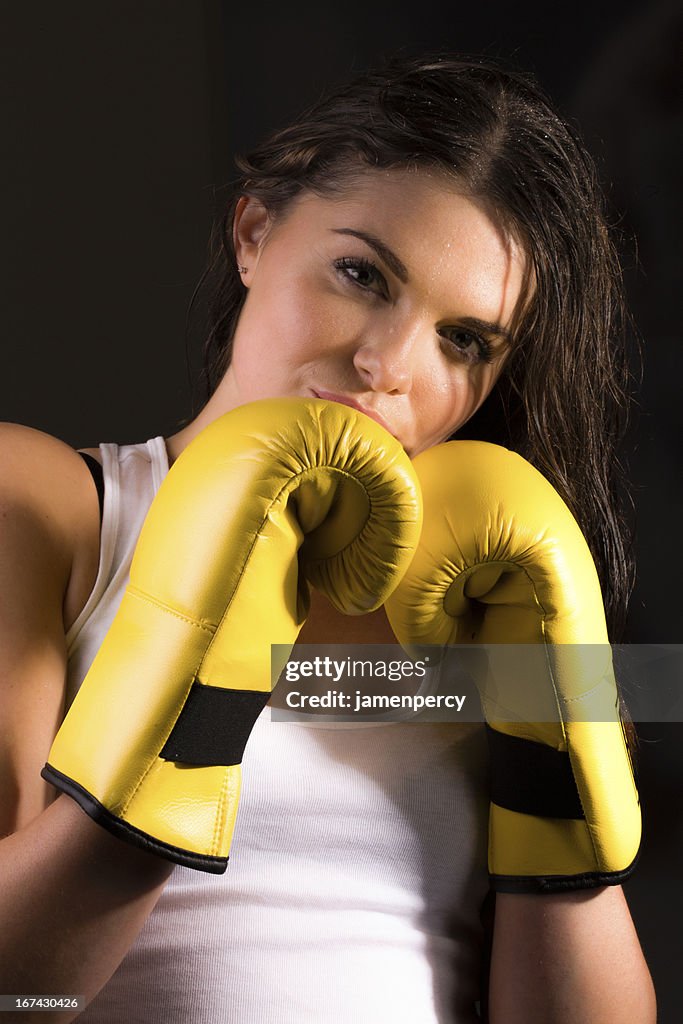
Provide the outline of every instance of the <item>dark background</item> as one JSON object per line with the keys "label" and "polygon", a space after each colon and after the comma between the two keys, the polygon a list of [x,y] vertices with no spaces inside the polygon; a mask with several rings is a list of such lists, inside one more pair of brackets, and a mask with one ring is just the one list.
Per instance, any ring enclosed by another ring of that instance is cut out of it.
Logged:
{"label": "dark background", "polygon": [[[627,447],[638,514],[638,578],[626,640],[632,643],[681,643],[679,587],[683,563],[678,537],[683,513],[682,344],[675,280],[681,280],[681,190],[682,80],[673,55],[682,52],[683,16],[672,1],[647,7],[642,2],[510,5],[497,0],[470,6],[429,0],[400,5],[380,0],[329,5],[232,3],[162,0],[27,3],[4,12],[1,32],[9,104],[2,128],[3,322],[0,418],[41,428],[75,446],[135,442],[172,431],[192,413],[188,369],[197,377],[201,327],[194,326],[188,360],[185,349],[186,309],[203,267],[210,224],[232,170],[231,158],[314,99],[320,90],[400,47],[435,46],[502,56],[535,73],[564,113],[579,123],[600,165],[621,244],[630,299],[644,340],[645,366],[639,417]],[[625,888],[658,991],[661,1024],[677,1021],[683,887],[678,873],[683,851],[681,796],[683,731],[678,723],[640,724],[645,843],[638,872]]]}

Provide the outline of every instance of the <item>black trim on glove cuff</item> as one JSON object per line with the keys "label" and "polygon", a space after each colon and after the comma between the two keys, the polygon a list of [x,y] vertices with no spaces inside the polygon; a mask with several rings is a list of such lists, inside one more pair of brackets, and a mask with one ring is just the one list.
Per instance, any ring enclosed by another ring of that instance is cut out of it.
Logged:
{"label": "black trim on glove cuff", "polygon": [[41,777],[75,800],[91,819],[109,831],[112,835],[146,851],[178,864],[213,874],[222,874],[227,870],[228,858],[201,854],[173,846],[153,837],[120,819],[113,814],[84,788],[48,764],[41,770]]}
{"label": "black trim on glove cuff", "polygon": [[584,890],[622,884],[629,878],[636,868],[640,854],[640,848],[632,863],[622,870],[614,872],[590,872],[574,875],[518,876],[490,875],[491,886],[496,892],[518,894],[549,894]]}

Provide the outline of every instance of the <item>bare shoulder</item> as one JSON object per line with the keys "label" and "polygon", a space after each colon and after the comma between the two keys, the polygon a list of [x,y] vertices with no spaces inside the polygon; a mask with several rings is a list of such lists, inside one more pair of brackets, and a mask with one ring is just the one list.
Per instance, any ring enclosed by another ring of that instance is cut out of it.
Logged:
{"label": "bare shoulder", "polygon": [[[35,428],[13,423],[0,423],[0,507],[13,518],[16,527],[35,534],[52,554],[47,568],[63,587],[63,624],[66,632],[85,603],[95,581],[99,556],[99,506],[96,488],[86,463],[73,448],[59,439]],[[85,449],[96,457],[100,456],[98,449]]]}
{"label": "bare shoulder", "polygon": [[99,513],[96,489],[83,458],[63,442],[39,430],[15,424],[0,423],[0,700],[3,711],[3,727],[0,731],[0,835],[10,833],[31,821],[54,798],[54,792],[39,775],[63,715],[67,668],[66,627],[97,566],[99,538]]}

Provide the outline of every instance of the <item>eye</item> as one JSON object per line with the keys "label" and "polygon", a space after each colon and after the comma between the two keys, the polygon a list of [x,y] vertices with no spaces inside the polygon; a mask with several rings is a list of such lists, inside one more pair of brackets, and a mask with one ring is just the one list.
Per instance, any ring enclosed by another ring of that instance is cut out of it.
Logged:
{"label": "eye", "polygon": [[345,279],[362,290],[367,291],[371,290],[373,284],[379,285],[382,293],[386,296],[387,292],[386,280],[375,264],[367,258],[361,257],[344,257],[334,262],[335,267]]}
{"label": "eye", "polygon": [[488,340],[475,332],[461,328],[446,328],[438,330],[439,335],[446,343],[445,347],[447,354],[454,354],[457,358],[461,358],[470,363],[490,363],[493,358],[492,346]]}

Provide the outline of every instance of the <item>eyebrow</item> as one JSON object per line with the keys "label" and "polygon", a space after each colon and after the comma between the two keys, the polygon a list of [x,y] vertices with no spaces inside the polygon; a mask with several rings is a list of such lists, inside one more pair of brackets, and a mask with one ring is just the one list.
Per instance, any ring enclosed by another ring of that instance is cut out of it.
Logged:
{"label": "eyebrow", "polygon": [[391,270],[394,275],[405,284],[409,281],[409,276],[407,268],[403,262],[388,246],[375,236],[369,233],[359,230],[348,228],[340,228],[336,229],[330,229],[336,233],[353,236],[360,239],[370,246]]}
{"label": "eyebrow", "polygon": [[[383,242],[378,238],[370,233],[360,230],[349,228],[335,228],[330,230],[338,234],[348,235],[359,238],[372,248],[401,282],[405,284],[409,281],[408,269],[401,259]],[[484,333],[501,337],[509,344],[513,341],[511,332],[504,328],[500,324],[482,320],[475,317],[463,317],[460,321],[464,326]]]}
{"label": "eyebrow", "polygon": [[464,326],[468,327],[486,334],[494,335],[502,338],[510,345],[514,339],[511,332],[499,324],[486,321],[473,317],[462,317],[459,322]]}

